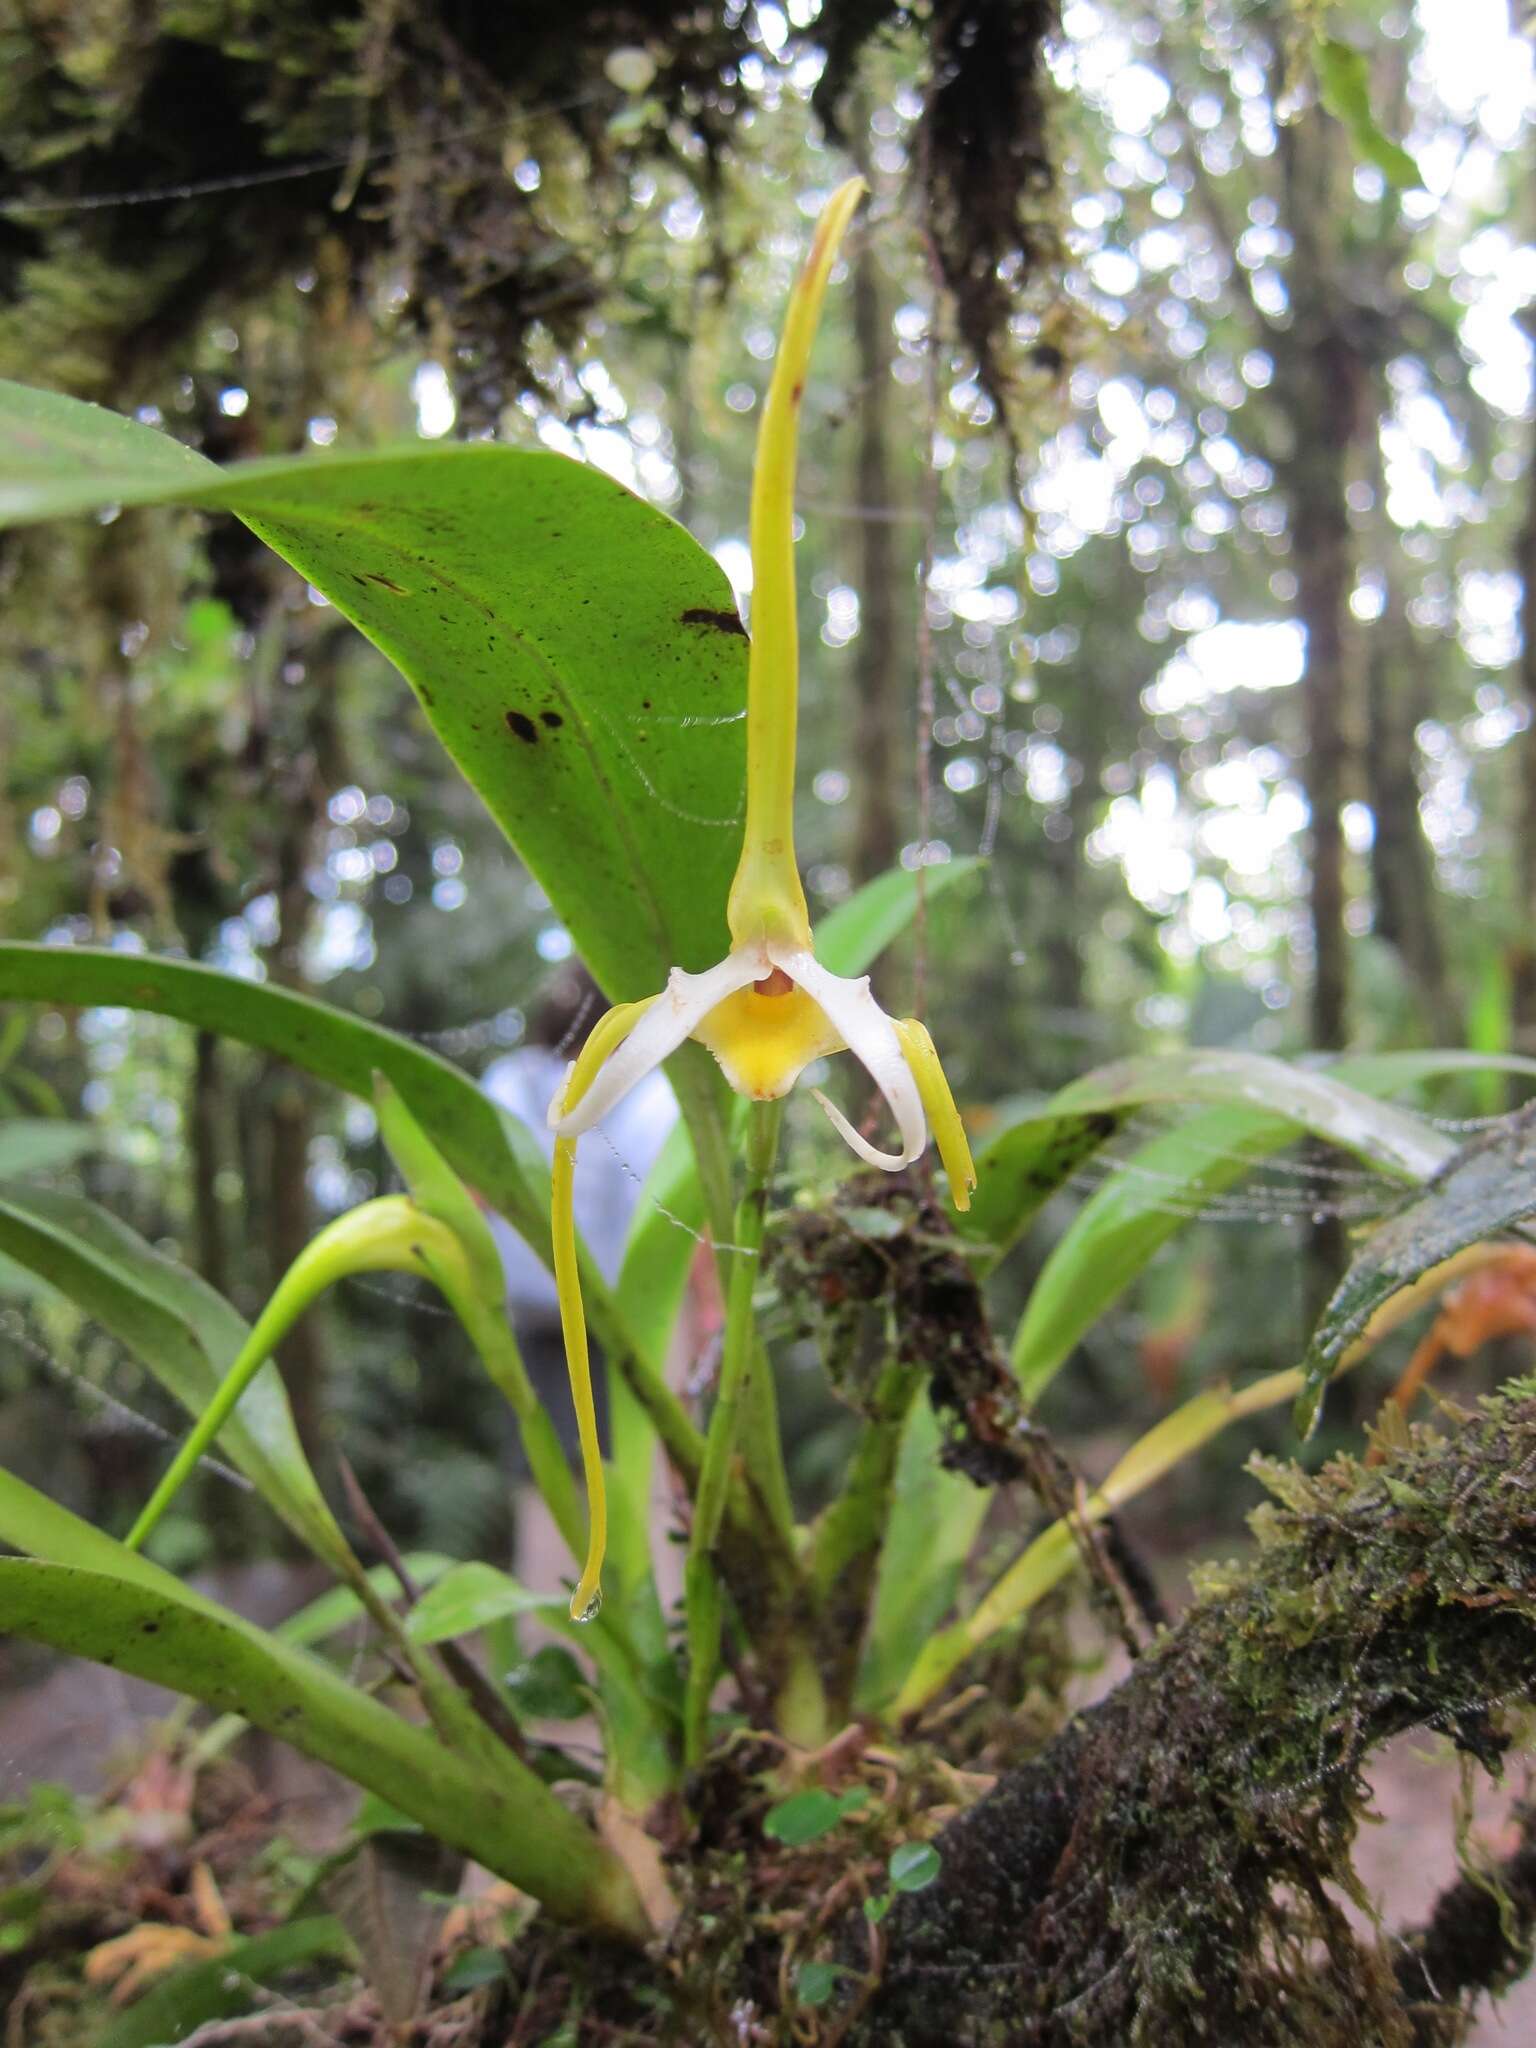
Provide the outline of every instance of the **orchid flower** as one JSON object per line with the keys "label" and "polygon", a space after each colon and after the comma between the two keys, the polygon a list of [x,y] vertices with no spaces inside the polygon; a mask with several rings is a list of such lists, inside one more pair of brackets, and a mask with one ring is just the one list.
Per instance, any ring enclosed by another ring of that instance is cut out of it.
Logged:
{"label": "orchid flower", "polygon": [[867,977],[840,978],[818,963],[793,843],[798,661],[792,526],[798,414],[822,302],[841,239],[866,187],[855,177],[828,201],[791,300],[760,427],[749,514],[754,602],[748,676],[746,802],[743,850],[726,906],[731,948],[718,964],[698,974],[674,968],[658,996],[613,1007],[595,1025],[548,1111],[555,1138],[552,1227],[555,1273],[589,1501],[589,1554],[570,1609],[578,1620],[596,1612],[607,1519],[576,1260],[572,1200],[576,1141],[689,1037],[713,1052],[733,1090],[761,1102],[785,1096],[811,1061],[846,1048],[864,1065],[896,1122],[899,1149],[877,1150],[819,1090],[815,1096],[847,1144],[867,1164],[893,1172],[914,1162],[925,1150],[930,1122],[957,1207],[966,1208],[976,1178],[963,1126],[928,1032],[920,1020],[891,1018],[876,1002]]}

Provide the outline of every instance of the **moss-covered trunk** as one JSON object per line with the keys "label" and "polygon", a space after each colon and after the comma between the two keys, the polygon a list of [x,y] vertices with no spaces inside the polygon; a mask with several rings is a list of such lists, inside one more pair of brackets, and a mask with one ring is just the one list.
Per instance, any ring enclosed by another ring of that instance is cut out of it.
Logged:
{"label": "moss-covered trunk", "polygon": [[1117,1690],[942,1832],[942,1876],[930,1890],[903,1900],[888,1922],[888,1966],[854,2038],[892,2048],[931,2043],[1095,2043],[1394,2044],[1459,2038],[1458,2014],[1435,2008],[1421,1971],[1400,1983],[1389,1952],[1354,1932],[1327,1886],[1350,1885],[1349,1847],[1362,1810],[1361,1764],[1374,1747],[1408,1728],[1434,1727],[1492,1768],[1505,1744],[1500,1717],[1536,1689],[1536,1389],[1526,1383],[1448,1440],[1418,1431],[1412,1448],[1379,1470],[1339,1459],[1313,1481],[1287,1467],[1264,1472],[1280,1501],[1256,1517],[1262,1548],[1250,1564],[1206,1573],[1196,1605]]}

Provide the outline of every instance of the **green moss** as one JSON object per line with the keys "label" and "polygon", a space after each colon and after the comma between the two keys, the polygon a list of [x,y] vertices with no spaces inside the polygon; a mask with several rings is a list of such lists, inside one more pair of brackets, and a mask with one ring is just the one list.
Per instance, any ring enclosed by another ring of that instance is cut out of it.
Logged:
{"label": "green moss", "polygon": [[1250,1561],[1203,1574],[1194,1608],[1142,1661],[1127,1683],[945,1831],[942,1883],[892,1916],[890,1964],[867,2038],[895,2047],[954,2038],[957,2012],[975,2014],[977,2042],[1208,2042],[1341,2048],[1455,2038],[1455,2014],[1436,2015],[1437,2035],[1396,1983],[1387,1949],[1360,1937],[1345,1921],[1336,1893],[1356,1890],[1349,1854],[1366,1798],[1360,1771],[1371,1749],[1407,1728],[1433,1726],[1492,1771],[1506,1743],[1505,1716],[1536,1684],[1536,1389],[1525,1384],[1492,1401],[1450,1438],[1422,1429],[1381,1469],[1338,1458],[1315,1477],[1259,1466],[1277,1499],[1254,1517],[1261,1548]]}

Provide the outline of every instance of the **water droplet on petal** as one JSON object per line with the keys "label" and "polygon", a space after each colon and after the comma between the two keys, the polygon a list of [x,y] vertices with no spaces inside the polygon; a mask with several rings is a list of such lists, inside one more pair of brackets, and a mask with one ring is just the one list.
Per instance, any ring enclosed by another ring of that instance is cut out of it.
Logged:
{"label": "water droplet on petal", "polygon": [[572,1620],[580,1625],[592,1622],[600,1613],[603,1597],[600,1585],[583,1601],[579,1589],[572,1596],[569,1612]]}

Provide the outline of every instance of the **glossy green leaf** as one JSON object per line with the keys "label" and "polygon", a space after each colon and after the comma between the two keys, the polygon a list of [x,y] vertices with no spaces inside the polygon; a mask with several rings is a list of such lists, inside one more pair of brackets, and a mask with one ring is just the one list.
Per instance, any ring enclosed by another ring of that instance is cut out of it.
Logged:
{"label": "glossy green leaf", "polygon": [[1459,1151],[1423,1194],[1376,1229],[1352,1262],[1319,1321],[1303,1363],[1304,1386],[1297,1405],[1297,1428],[1306,1435],[1315,1424],[1326,1383],[1378,1307],[1428,1271],[1469,1245],[1504,1233],[1536,1215],[1536,1113],[1528,1111],[1498,1124]]}
{"label": "glossy green leaf", "polygon": [[1454,1142],[1412,1112],[1375,1101],[1355,1080],[1384,1090],[1436,1072],[1430,1055],[1416,1056],[1418,1064],[1339,1061],[1327,1070],[1295,1067],[1263,1056],[1226,1052],[1200,1052],[1116,1064],[1071,1085],[1051,1100],[1053,1112],[1117,1113],[1144,1103],[1216,1104],[1142,1146],[1093,1193],[1052,1252],[1034,1287],[1012,1344],[1013,1365],[1026,1398],[1036,1400],[1088,1329],[1144,1268],[1158,1248],[1213,1197],[1241,1181],[1255,1164],[1305,1133],[1324,1137],[1401,1181],[1425,1181],[1451,1156]]}
{"label": "glossy green leaf", "polygon": [[592,969],[615,999],[655,992],[672,965],[701,970],[725,950],[724,905],[737,854],[743,777],[746,640],[724,571],[678,524],[599,470],[553,453],[482,444],[263,461],[221,470],[151,430],[62,396],[0,381],[0,519],[13,524],[109,504],[185,504],[234,512],[367,635],[406,676],[443,744],[546,890]]}
{"label": "glossy green leaf", "polygon": [[893,1887],[900,1892],[912,1893],[924,1890],[936,1880],[942,1867],[940,1853],[932,1844],[924,1842],[910,1842],[899,1845],[891,1854],[888,1864],[888,1874]]}
{"label": "glossy green leaf", "polygon": [[[46,1281],[114,1334],[194,1417],[202,1412],[248,1336],[247,1326],[228,1303],[196,1275],[163,1256],[118,1220],[81,1196],[12,1186],[0,1191],[0,1251]],[[360,1572],[300,1446],[284,1387],[275,1365],[259,1372],[220,1437],[220,1447],[286,1524],[324,1560],[343,1572]]]}
{"label": "glossy green leaf", "polygon": [[416,1641],[428,1645],[471,1633],[507,1616],[549,1611],[563,1612],[568,1604],[564,1598],[536,1593],[490,1565],[472,1561],[454,1566],[413,1605],[406,1619],[407,1632]]}
{"label": "glossy green leaf", "polygon": [[1313,54],[1322,104],[1344,127],[1358,156],[1379,170],[1390,186],[1399,190],[1422,186],[1425,180],[1412,156],[1383,132],[1371,107],[1369,65],[1364,53],[1339,40],[1318,36],[1313,43]]}
{"label": "glossy green leaf", "polygon": [[88,1125],[51,1118],[16,1118],[0,1123],[0,1182],[28,1174],[48,1172],[71,1164],[101,1147],[101,1132]]}
{"label": "glossy green leaf", "polygon": [[[190,1695],[221,1711],[236,1713],[384,1797],[445,1841],[540,1898],[560,1917],[603,1918],[609,1909],[636,1926],[627,1887],[593,1837],[509,1751],[493,1779],[480,1760],[468,1761],[338,1677],[329,1667],[190,1593],[104,1538],[120,1569],[105,1570],[26,1559],[0,1559],[0,1628]],[[87,1538],[74,1536],[67,1547],[87,1548]]]}
{"label": "glossy green leaf", "polygon": [[240,2016],[263,2008],[262,1990],[277,1985],[291,1970],[323,1960],[349,1961],[353,1944],[339,1921],[330,1915],[317,1915],[290,1922],[263,1935],[233,1941],[219,1956],[178,1969],[110,2023],[97,2048],[164,2048],[189,2039],[208,2022]]}

